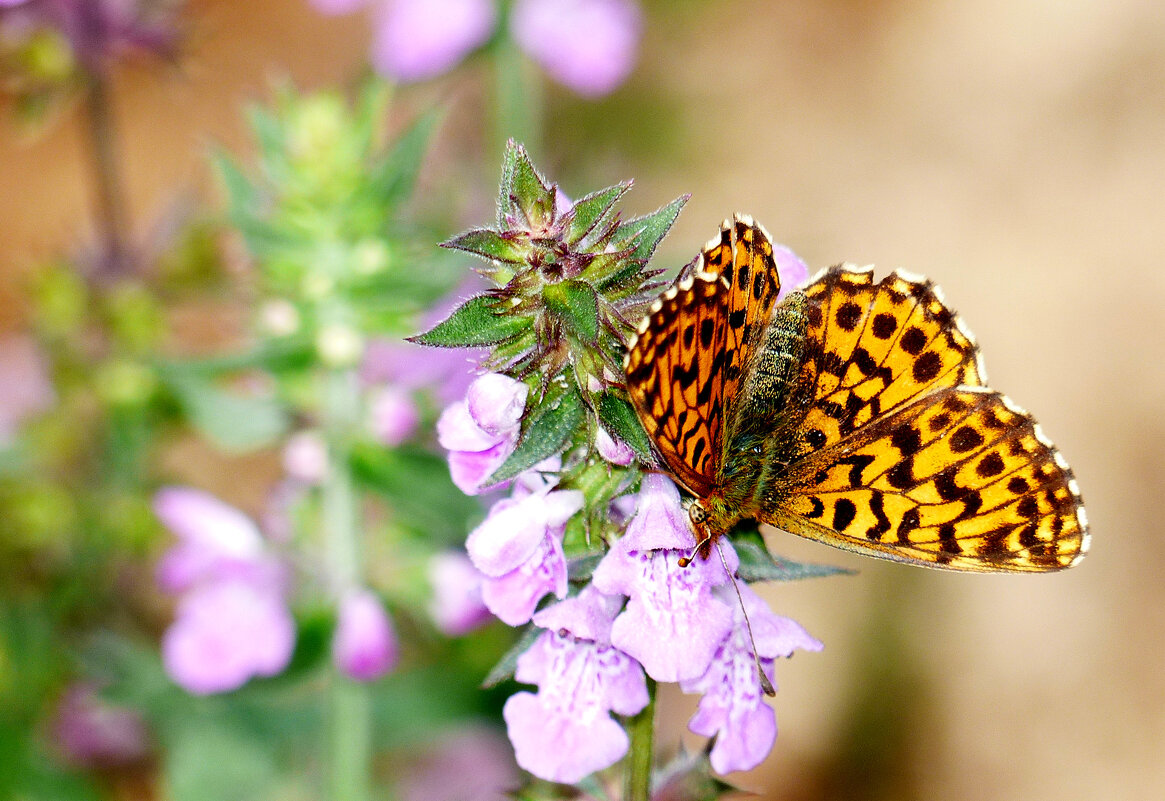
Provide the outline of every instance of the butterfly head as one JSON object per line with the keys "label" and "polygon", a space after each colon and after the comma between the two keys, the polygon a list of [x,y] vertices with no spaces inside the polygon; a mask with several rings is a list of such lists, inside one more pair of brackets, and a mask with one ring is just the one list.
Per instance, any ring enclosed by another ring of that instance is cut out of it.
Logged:
{"label": "butterfly head", "polygon": [[686,508],[691,528],[696,540],[695,553],[706,559],[711,552],[711,548],[718,538],[731,529],[740,516],[733,513],[724,499],[716,496],[688,500]]}

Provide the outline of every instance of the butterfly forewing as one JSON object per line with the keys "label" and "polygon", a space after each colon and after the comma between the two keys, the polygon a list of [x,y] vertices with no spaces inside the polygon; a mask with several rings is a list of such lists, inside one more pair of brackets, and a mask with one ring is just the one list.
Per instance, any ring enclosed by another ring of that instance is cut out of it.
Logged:
{"label": "butterfly forewing", "polygon": [[748,216],[734,215],[733,219],[723,221],[718,235],[708,242],[697,264],[697,274],[721,277],[729,288],[722,311],[726,328],[727,361],[724,367],[724,397],[734,397],[749,368],[749,363],[761,330],[767,323],[780,290],[780,284],[770,236]]}
{"label": "butterfly forewing", "polygon": [[961,385],[980,386],[983,377],[976,344],[930,282],[911,280],[896,271],[875,285],[870,271],[835,267],[824,272],[805,288],[809,323],[805,353],[814,388],[811,406],[804,425],[810,443],[818,448],[837,441],[898,406],[937,388]]}
{"label": "butterfly forewing", "polygon": [[631,343],[625,366],[629,395],[646,430],[668,468],[693,494],[704,495],[712,490],[722,461],[723,427],[728,416],[725,401],[735,397],[756,340],[766,324],[780,289],[770,239],[749,217],[736,217],[722,224],[719,235],[709,242],[697,259],[695,271],[684,276],[662,296],[641,325],[635,341]]}
{"label": "butterfly forewing", "polygon": [[642,323],[638,335],[630,346],[625,366],[629,396],[660,457],[675,477],[697,496],[709,493],[720,453],[724,375],[726,327],[722,312],[727,290],[718,278],[688,276],[665,292]]}
{"label": "butterfly forewing", "polygon": [[1087,527],[1076,481],[1066,463],[1029,415],[999,394],[979,387],[937,389],[881,418],[850,437],[808,458],[792,494],[768,521],[784,529],[850,549],[899,560],[969,571],[1047,571],[1072,566],[1086,548]]}

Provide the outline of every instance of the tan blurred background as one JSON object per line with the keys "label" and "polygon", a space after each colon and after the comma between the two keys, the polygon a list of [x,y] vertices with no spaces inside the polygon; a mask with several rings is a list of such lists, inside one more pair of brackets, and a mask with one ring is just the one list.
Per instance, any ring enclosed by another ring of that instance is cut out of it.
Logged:
{"label": "tan blurred background", "polygon": [[[714,2],[651,3],[640,66],[622,94],[593,108],[578,100],[555,121],[534,159],[576,194],[625,176],[637,179],[630,209],[645,212],[685,191],[694,194],[663,251],[669,266],[686,261],[732,210],[749,211],[815,268],[843,260],[904,268],[936,279],[981,341],[992,384],[1034,412],[1071,462],[1083,491],[1093,532],[1092,554],[1078,570],[1049,577],[956,576],[857,559],[782,535],[771,542],[783,555],[861,568],[858,576],[770,588],[774,608],[797,619],[827,647],[778,666],[778,744],[765,767],[734,778],[764,798],[1072,799],[1165,797],[1165,549],[1156,503],[1165,500],[1165,275],[1159,265],[1165,249],[1165,7],[1154,0],[1009,0]],[[187,54],[173,70],[121,70],[115,83],[130,201],[139,224],[163,214],[179,190],[209,192],[206,145],[215,140],[238,150],[246,140],[239,103],[265,98],[272,76],[287,75],[308,88],[349,81],[365,61],[366,19],[321,19],[301,0],[195,0]],[[88,232],[87,178],[75,113],[33,141],[5,126],[0,141],[0,330],[18,325],[14,277],[45,255],[67,252]],[[464,177],[466,225],[487,215],[499,156],[465,133],[478,127],[484,81],[471,67],[462,77],[405,92],[412,103],[439,96],[454,105],[437,150],[482,154],[484,172]],[[552,133],[590,114],[618,117],[579,152],[561,152]],[[695,701],[675,694],[660,701],[672,745]],[[642,113],[634,97],[667,97]]]}

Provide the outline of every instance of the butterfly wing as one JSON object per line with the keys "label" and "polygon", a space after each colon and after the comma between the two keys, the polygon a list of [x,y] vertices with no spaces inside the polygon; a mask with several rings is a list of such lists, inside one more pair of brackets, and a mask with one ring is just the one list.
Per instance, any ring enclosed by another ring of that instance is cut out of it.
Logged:
{"label": "butterfly wing", "polygon": [[1087,522],[1077,484],[1066,462],[1029,415],[1000,394],[977,386],[938,389],[882,417],[860,431],[808,459],[799,482],[783,505],[765,520],[782,529],[848,549],[880,557],[963,571],[1048,571],[1074,566],[1088,549]]}
{"label": "butterfly wing", "polygon": [[739,215],[722,223],[719,235],[708,242],[691,269],[659,298],[641,323],[636,337],[630,342],[625,367],[629,397],[645,429],[670,472],[693,494],[703,498],[710,492],[723,457],[723,424],[732,414],[726,407],[735,397],[755,344],[772,310],[780,288],[770,238],[751,218]]}
{"label": "butterfly wing", "polygon": [[896,270],[876,285],[871,270],[833,267],[816,277],[805,289],[808,323],[805,351],[805,381],[812,384],[811,406],[803,424],[808,443],[817,449],[838,441],[895,407],[939,388],[959,385],[980,386],[986,379],[975,341],[957,317],[945,305],[938,289],[929,281],[918,280]]}
{"label": "butterfly wing", "polygon": [[876,556],[962,570],[1048,570],[1071,566],[1087,547],[1087,525],[1076,483],[1066,463],[1029,416],[1002,396],[981,386],[986,376],[973,338],[931,283],[895,272],[876,285],[869,271],[832,267],[805,288],[808,323],[801,379],[807,409],[798,434],[800,456],[763,503],[762,519],[785,530]]}
{"label": "butterfly wing", "polygon": [[696,263],[696,274],[722,278],[729,289],[724,310],[726,326],[725,345],[729,357],[724,367],[724,396],[734,397],[748,370],[750,360],[780,292],[780,284],[771,238],[767,231],[749,216],[737,214],[721,223],[719,234],[708,242]]}

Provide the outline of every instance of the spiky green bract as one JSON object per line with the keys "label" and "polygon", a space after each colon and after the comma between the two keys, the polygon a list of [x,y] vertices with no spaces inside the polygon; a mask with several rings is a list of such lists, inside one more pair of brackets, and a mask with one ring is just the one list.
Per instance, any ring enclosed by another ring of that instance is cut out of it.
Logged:
{"label": "spiky green bract", "polygon": [[684,196],[648,215],[624,221],[615,206],[632,186],[628,181],[592,193],[572,202],[534,167],[525,149],[511,140],[505,152],[495,228],[473,228],[446,241],[442,246],[474,254],[486,262],[475,269],[496,285],[454,312],[449,319],[413,340],[423,344],[451,347],[483,344],[480,335],[462,323],[485,309],[506,321],[482,323],[481,328],[508,335],[487,344],[495,345],[487,366],[520,379],[535,376],[543,391],[561,375],[592,408],[600,392],[622,383],[621,365],[624,342],[645,306],[659,292],[658,271],[645,269],[648,261],[688,198]]}

